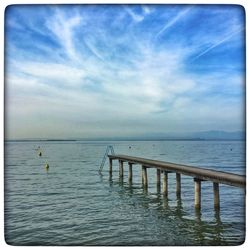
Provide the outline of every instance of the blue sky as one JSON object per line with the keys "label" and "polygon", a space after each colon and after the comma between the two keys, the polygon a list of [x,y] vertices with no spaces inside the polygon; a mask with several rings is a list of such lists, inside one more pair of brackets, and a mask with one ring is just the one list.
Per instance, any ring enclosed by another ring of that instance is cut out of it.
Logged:
{"label": "blue sky", "polygon": [[178,133],[211,130],[235,131],[244,129],[245,81],[245,13],[242,7],[234,5],[85,5],[12,5],[7,8],[5,15],[5,110],[6,138],[73,138],[125,136],[135,136],[153,133]]}

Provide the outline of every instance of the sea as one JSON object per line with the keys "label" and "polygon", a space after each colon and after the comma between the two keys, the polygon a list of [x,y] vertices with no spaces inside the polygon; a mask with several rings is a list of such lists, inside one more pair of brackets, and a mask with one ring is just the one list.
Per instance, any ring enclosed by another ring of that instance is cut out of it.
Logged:
{"label": "sea", "polygon": [[201,209],[197,210],[194,206],[194,181],[192,177],[181,175],[181,197],[176,197],[176,183],[175,174],[169,173],[168,197],[162,196],[162,189],[157,188],[156,181],[156,169],[148,169],[148,189],[142,188],[141,165],[133,165],[133,183],[128,183],[128,165],[124,162],[124,179],[119,178],[118,162],[113,160],[113,175],[109,175],[108,159],[100,174],[99,171],[107,146],[113,146],[115,153],[147,158],[211,169],[244,175],[246,171],[246,148],[245,141],[168,140],[164,141],[67,141],[59,140],[57,141],[5,141],[4,178],[4,230],[6,243],[15,246],[165,246],[230,246],[243,244],[245,237],[245,191],[241,188],[220,184],[220,210],[214,209],[213,198],[213,183],[204,180],[201,185]]}

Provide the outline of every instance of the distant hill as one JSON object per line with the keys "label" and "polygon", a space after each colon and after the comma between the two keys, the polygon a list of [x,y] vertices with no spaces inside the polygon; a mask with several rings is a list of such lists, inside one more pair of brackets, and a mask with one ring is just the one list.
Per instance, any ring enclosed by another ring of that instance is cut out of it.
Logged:
{"label": "distant hill", "polygon": [[213,130],[209,131],[205,131],[188,133],[153,133],[142,136],[145,139],[168,140],[172,139],[177,140],[185,139],[186,140],[245,140],[246,135],[245,132],[241,131],[236,131],[232,132],[222,131]]}
{"label": "distant hill", "polygon": [[229,132],[223,131],[217,131],[211,130],[213,131],[206,131],[193,133],[192,136],[198,138],[209,140],[214,139],[218,139],[235,140],[240,140],[245,139],[246,133],[242,131]]}

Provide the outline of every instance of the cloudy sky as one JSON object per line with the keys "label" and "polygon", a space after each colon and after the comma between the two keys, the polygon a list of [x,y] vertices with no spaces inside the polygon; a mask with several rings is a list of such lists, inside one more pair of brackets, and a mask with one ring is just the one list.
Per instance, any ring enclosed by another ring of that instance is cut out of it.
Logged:
{"label": "cloudy sky", "polygon": [[245,16],[244,9],[238,6],[178,5],[45,5],[36,6],[14,5],[7,8],[5,15],[5,113],[6,138],[77,138],[115,136],[131,136],[155,133],[173,133],[212,130],[236,131],[244,128],[245,65],[244,60],[245,40]]}

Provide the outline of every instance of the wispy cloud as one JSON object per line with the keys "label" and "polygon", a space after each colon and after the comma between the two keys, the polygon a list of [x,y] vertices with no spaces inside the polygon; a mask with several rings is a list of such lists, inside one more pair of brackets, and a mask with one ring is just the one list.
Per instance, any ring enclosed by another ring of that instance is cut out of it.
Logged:
{"label": "wispy cloud", "polygon": [[94,45],[89,39],[86,39],[84,40],[86,45],[91,52],[99,59],[102,61],[105,61],[104,58],[99,51],[98,51]]}
{"label": "wispy cloud", "polygon": [[177,23],[180,19],[185,17],[190,11],[192,8],[193,7],[188,7],[183,10],[182,10],[178,13],[177,14],[175,17],[168,21],[162,29],[156,34],[155,38],[157,38],[168,29]]}
{"label": "wispy cloud", "polygon": [[66,55],[71,59],[76,61],[80,60],[74,44],[74,39],[73,32],[74,28],[78,26],[81,22],[82,21],[82,17],[80,15],[76,15],[68,18],[63,15],[65,14],[58,9],[56,9],[56,12],[52,19],[47,20],[46,25],[49,30],[54,34],[58,41],[65,50]]}
{"label": "wispy cloud", "polygon": [[142,4],[141,6],[143,10],[144,13],[146,14],[150,14],[152,12],[152,8],[150,6]]}
{"label": "wispy cloud", "polygon": [[221,39],[211,46],[196,56],[190,61],[193,62],[202,56],[206,54],[215,48],[228,41],[232,38],[237,34],[243,30],[245,29],[241,27],[242,28],[236,29],[238,30],[233,31],[228,35],[225,37]]}
{"label": "wispy cloud", "polygon": [[[141,22],[144,18],[144,16],[137,13],[133,11],[131,7],[124,5],[124,8],[126,12],[130,15],[135,22]],[[146,12],[149,11],[147,8]]]}

